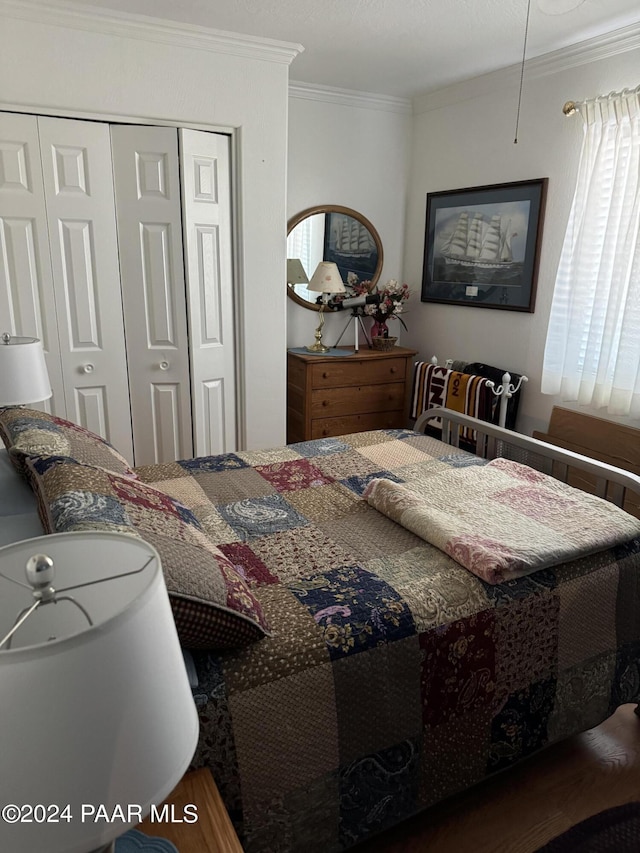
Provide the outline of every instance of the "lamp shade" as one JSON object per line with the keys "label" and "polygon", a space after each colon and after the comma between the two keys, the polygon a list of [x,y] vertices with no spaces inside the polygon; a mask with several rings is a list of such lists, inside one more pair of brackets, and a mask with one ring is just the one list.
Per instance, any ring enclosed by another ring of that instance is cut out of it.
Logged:
{"label": "lamp shade", "polygon": [[340,293],[345,292],[345,287],[336,263],[322,261],[318,265],[307,287],[311,291],[325,293]]}
{"label": "lamp shade", "polygon": [[35,338],[14,336],[4,333],[0,338],[0,406],[19,405],[41,401],[50,398],[52,394],[41,341]]}
{"label": "lamp shade", "polygon": [[307,283],[309,280],[304,268],[300,259],[294,258],[296,259],[287,259],[287,283],[294,284]]}
{"label": "lamp shade", "polygon": [[0,651],[0,803],[50,807],[30,823],[9,820],[0,821],[0,850],[16,853],[83,853],[103,847],[136,823],[168,795],[187,769],[198,739],[198,721],[157,552],[147,543],[130,535],[97,532],[59,533],[27,540],[0,548],[0,631],[4,638],[19,613],[35,601],[32,589],[25,582],[24,564],[32,555],[44,553],[54,560],[56,605],[43,604],[29,616]]}

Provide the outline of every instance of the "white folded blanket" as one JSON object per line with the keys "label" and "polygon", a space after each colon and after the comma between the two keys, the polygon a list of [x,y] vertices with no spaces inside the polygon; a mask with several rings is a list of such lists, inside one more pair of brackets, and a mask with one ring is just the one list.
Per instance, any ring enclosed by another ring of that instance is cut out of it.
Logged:
{"label": "white folded blanket", "polygon": [[373,479],[363,494],[371,506],[441,550],[486,582],[494,584],[613,547],[640,535],[640,521],[609,502],[581,491],[526,466],[504,459],[496,459],[485,465],[473,465],[448,469],[420,482],[418,488],[384,479]]}

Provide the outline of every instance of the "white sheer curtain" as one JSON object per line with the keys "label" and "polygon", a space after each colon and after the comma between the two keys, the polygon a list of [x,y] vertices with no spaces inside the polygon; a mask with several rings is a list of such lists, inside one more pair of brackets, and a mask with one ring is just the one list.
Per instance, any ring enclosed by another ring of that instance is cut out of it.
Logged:
{"label": "white sheer curtain", "polygon": [[640,89],[636,91],[616,93],[583,103],[579,108],[584,124],[584,139],[575,193],[557,274],[545,349],[541,392],[558,395],[563,399],[606,409],[609,414],[640,416]]}

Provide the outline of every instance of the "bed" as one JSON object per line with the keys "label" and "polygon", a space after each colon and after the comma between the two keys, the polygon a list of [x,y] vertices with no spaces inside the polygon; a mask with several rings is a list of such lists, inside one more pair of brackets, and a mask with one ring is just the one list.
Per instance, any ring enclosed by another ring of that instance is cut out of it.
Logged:
{"label": "bed", "polygon": [[[448,444],[413,430],[379,430],[255,451],[246,451],[127,470],[124,459],[109,471],[115,451],[105,445],[78,460],[81,428],[71,426],[72,440],[59,438],[59,418],[4,410],[0,428],[13,457],[35,491],[44,529],[126,529],[150,539],[167,558],[168,588],[187,655],[202,732],[192,766],[210,768],[247,853],[327,853],[344,850],[564,738],[599,724],[621,704],[640,701],[640,535],[632,535],[610,547],[500,583],[488,583],[433,545],[372,507],[365,495],[375,480],[416,487],[453,472],[479,473],[497,456],[562,479],[569,462],[599,476],[597,491],[619,501],[626,488],[638,490],[639,478],[465,416],[438,409]],[[183,578],[170,561],[186,552],[196,561],[215,556],[218,614],[227,619],[222,628],[192,612],[203,593],[201,575],[185,594]],[[477,431],[476,456],[455,447],[461,428]],[[166,523],[140,521],[161,505]]]}

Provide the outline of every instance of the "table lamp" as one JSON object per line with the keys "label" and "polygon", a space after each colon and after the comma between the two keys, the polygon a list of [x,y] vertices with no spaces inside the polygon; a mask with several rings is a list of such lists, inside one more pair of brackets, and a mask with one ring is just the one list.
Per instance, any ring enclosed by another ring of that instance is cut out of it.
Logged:
{"label": "table lamp", "polygon": [[52,393],[47,371],[42,343],[38,338],[12,336],[6,332],[0,336],[0,406],[22,405],[42,401],[51,397]]}
{"label": "table lamp", "polygon": [[323,297],[320,306],[320,321],[315,333],[315,343],[305,348],[309,352],[319,354],[328,352],[330,348],[322,344],[322,330],[324,323],[324,313],[326,305],[326,297],[331,294],[342,293],[346,290],[336,263],[322,261],[318,265],[307,287],[309,291],[322,293]]}
{"label": "table lamp", "polygon": [[167,797],[188,767],[198,739],[198,721],[157,552],[149,543],[126,534],[88,531],[41,536],[0,547],[0,803],[4,808],[0,825],[0,849],[12,853],[80,853],[113,851],[116,839]]}
{"label": "table lamp", "polygon": [[287,283],[292,285],[299,284],[307,284],[309,281],[308,277],[300,259],[295,258],[293,259],[287,259]]}

